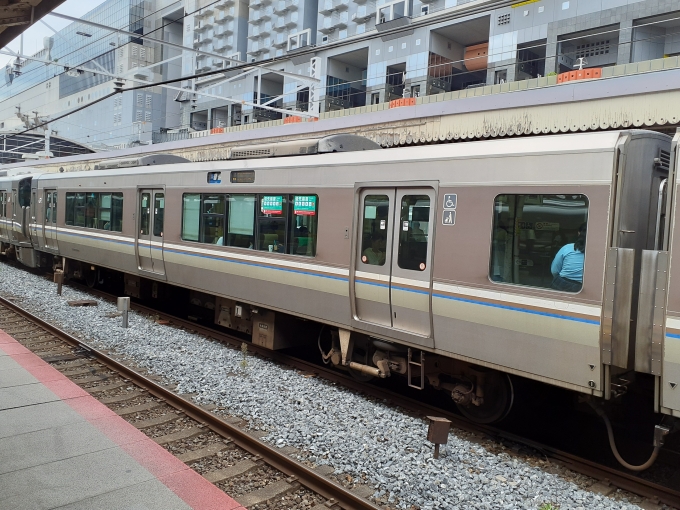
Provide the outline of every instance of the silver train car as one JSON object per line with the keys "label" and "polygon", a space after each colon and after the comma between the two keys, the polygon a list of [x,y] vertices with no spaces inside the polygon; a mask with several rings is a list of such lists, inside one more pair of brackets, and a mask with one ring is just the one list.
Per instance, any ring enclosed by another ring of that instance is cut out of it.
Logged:
{"label": "silver train car", "polygon": [[[233,149],[231,160],[205,163],[176,163],[62,174],[40,174],[0,178],[0,250],[31,267],[62,265],[65,271],[94,285],[106,270],[124,274],[126,294],[160,299],[171,286],[189,289],[191,303],[213,314],[215,323],[251,334],[253,342],[276,350],[293,345],[300,327],[322,329],[318,346],[325,362],[347,369],[360,378],[402,376],[410,387],[445,389],[465,415],[482,423],[501,419],[513,404],[511,373],[605,400],[615,400],[639,379],[653,382],[648,404],[657,412],[680,418],[680,271],[672,265],[672,252],[680,252],[680,218],[676,203],[675,143],[667,136],[642,130],[518,138],[382,150],[354,136]],[[586,247],[579,278],[569,279],[570,288],[555,287],[554,264],[563,247],[581,242]]]}

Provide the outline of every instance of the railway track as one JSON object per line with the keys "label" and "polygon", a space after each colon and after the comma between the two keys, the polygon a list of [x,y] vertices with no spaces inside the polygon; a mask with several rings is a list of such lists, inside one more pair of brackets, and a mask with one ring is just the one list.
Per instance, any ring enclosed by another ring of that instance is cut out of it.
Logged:
{"label": "railway track", "polygon": [[[391,391],[362,383],[334,370],[287,355],[280,352],[272,351],[249,344],[248,348],[251,353],[274,360],[308,374],[313,374],[374,398],[388,401],[393,405],[398,406],[410,413],[418,416],[435,415],[450,419],[454,427],[479,435],[488,437],[500,443],[508,442],[523,445],[541,453],[554,462],[578,473],[589,476],[598,481],[592,489],[607,494],[618,488],[645,498],[649,508],[654,508],[653,504],[665,504],[675,508],[680,508],[680,490],[660,485],[623,471],[599,464],[537,442],[515,435],[494,427],[475,424],[458,415],[407,397]],[[139,312],[154,316],[170,325],[203,335],[214,340],[240,348],[243,342],[241,338],[187,321],[139,304],[133,304],[132,308]],[[79,290],[86,290],[103,299],[116,299],[112,295],[75,284]],[[337,497],[338,505],[345,508],[365,508],[360,506],[345,506]],[[185,401],[195,407],[193,403]]]}
{"label": "railway track", "polygon": [[324,472],[309,468],[278,449],[271,447],[240,427],[240,419],[225,420],[207,408],[199,406],[149,377],[121,363],[108,354],[94,348],[25,310],[16,303],[0,297],[0,328],[136,427],[226,492],[245,507],[255,509],[272,508],[267,505],[276,499],[275,508],[291,507],[320,509],[375,510],[379,508],[360,495],[329,479]]}

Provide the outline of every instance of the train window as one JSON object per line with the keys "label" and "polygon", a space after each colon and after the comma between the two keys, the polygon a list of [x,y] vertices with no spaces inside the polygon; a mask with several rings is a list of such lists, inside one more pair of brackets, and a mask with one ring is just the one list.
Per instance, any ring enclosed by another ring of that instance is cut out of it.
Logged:
{"label": "train window", "polygon": [[401,200],[401,206],[399,230],[398,264],[400,268],[409,270],[422,271],[426,268],[428,244],[428,236],[430,212],[430,198],[426,195],[404,195]]}
{"label": "train window", "polygon": [[385,264],[386,254],[386,244],[389,221],[389,198],[385,195],[367,195],[364,200],[364,208],[362,232],[361,260],[364,264],[381,266]]}
{"label": "train window", "polygon": [[493,281],[554,289],[569,292],[579,292],[582,286],[588,209],[588,198],[581,194],[555,195],[498,195],[494,204],[494,216],[490,268],[490,277]]}
{"label": "train window", "polygon": [[183,207],[182,226],[181,239],[189,241],[199,241],[200,212],[200,202],[201,198],[200,194],[183,194]]}
{"label": "train window", "polygon": [[256,195],[229,195],[228,200],[229,215],[228,218],[228,232],[226,245],[230,246],[246,248],[253,248],[255,243],[255,221]]}
{"label": "train window", "polygon": [[281,253],[286,253],[286,220],[288,208],[288,199],[286,195],[260,195],[260,208],[258,220],[258,249],[260,250]]}
{"label": "train window", "polygon": [[289,225],[289,240],[288,253],[298,255],[311,256],[315,256],[315,252],[318,220],[317,219],[317,209],[318,197],[315,195],[293,195],[291,200],[293,205],[291,214],[292,220]]}
{"label": "train window", "polygon": [[202,195],[202,206],[201,229],[200,242],[214,244],[223,244],[225,209],[225,196],[221,194],[219,195]]}
{"label": "train window", "polygon": [[45,223],[48,224],[52,223],[52,218],[54,217],[53,210],[52,202],[53,192],[46,192],[45,211]]}
{"label": "train window", "polygon": [[223,195],[219,194],[183,194],[182,238],[186,241],[197,241],[202,243],[252,249],[297,255],[316,256],[316,242],[318,227],[318,195],[267,195],[245,194]]}
{"label": "train window", "polygon": [[150,214],[151,202],[150,193],[142,193],[140,203],[140,235],[149,235]]}
{"label": "train window", "polygon": [[91,228],[100,228],[99,224],[98,211],[100,206],[99,201],[99,193],[86,193],[86,207],[85,211],[86,227]]}
{"label": "train window", "polygon": [[85,214],[86,198],[85,193],[75,193],[74,220],[75,218],[74,225],[76,226],[85,227]]}
{"label": "train window", "polygon": [[[65,224],[82,227],[122,232],[122,218],[123,194],[119,192],[115,193],[93,193],[66,193],[65,200]],[[57,217],[57,201],[58,191],[47,194],[46,222],[51,217],[54,223]]]}
{"label": "train window", "polygon": [[66,209],[65,214],[65,225],[74,225],[75,219],[75,193],[66,193],[65,206]]}
{"label": "train window", "polygon": [[154,198],[154,208],[153,231],[153,235],[157,237],[163,237],[164,210],[164,193],[155,193]]}
{"label": "train window", "polygon": [[[109,227],[111,231],[122,232],[123,206],[123,193],[118,192],[112,194],[111,210],[111,218]],[[103,228],[108,230],[106,223],[103,226]],[[55,194],[55,208],[56,206],[56,192]]]}
{"label": "train window", "polygon": [[31,203],[31,178],[27,178],[20,181],[19,186],[19,197],[18,195],[19,203],[19,207],[30,207]]}

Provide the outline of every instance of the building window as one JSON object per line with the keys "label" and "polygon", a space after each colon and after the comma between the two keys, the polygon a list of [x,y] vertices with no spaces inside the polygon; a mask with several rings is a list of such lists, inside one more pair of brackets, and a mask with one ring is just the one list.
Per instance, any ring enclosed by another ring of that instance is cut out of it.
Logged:
{"label": "building window", "polygon": [[152,107],[152,96],[150,95],[146,95],[145,102],[145,107],[149,109]]}
{"label": "building window", "polygon": [[137,110],[136,113],[136,121],[141,121],[142,119],[142,112],[141,110]]}
{"label": "building window", "polygon": [[377,7],[376,15],[377,23],[382,23],[410,15],[409,4],[404,0],[397,0]]}
{"label": "building window", "polygon": [[303,47],[309,45],[311,40],[311,29],[307,29],[305,30],[288,36],[287,47],[287,51],[289,51]]}
{"label": "building window", "polygon": [[144,117],[145,122],[151,122],[151,113],[150,111],[146,111],[145,114],[145,119]]}
{"label": "building window", "polygon": [[139,107],[142,107],[143,105],[143,94],[139,93],[138,93],[136,97],[137,97],[136,105]]}
{"label": "building window", "polygon": [[540,194],[515,195],[498,195],[494,202],[492,245],[489,277],[492,281],[575,292],[582,288],[585,253],[586,230],[589,201],[585,195],[577,194],[544,195]]}

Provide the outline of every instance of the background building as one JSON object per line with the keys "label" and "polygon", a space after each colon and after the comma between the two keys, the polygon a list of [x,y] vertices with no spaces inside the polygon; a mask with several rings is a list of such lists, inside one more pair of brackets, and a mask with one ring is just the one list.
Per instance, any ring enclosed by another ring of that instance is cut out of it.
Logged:
{"label": "background building", "polygon": [[[15,108],[49,119],[112,91],[111,77],[64,70],[63,63],[93,62],[115,75],[155,82],[183,78],[170,88],[156,86],[119,95],[49,125],[61,135],[96,148],[131,145],[189,137],[191,132],[282,119],[285,110],[307,111],[310,100],[309,78],[314,62],[320,82],[316,90],[320,112],[357,108],[406,97],[428,96],[498,84],[519,82],[568,71],[580,65],[600,68],[653,60],[680,54],[680,2],[661,0],[466,0],[194,0],[170,1],[110,0],[85,16],[88,20],[182,45],[184,49],[162,45],[149,39],[114,35],[98,28],[74,23],[48,40],[35,58],[60,62],[56,64],[26,63],[17,77],[8,69],[6,84],[0,90],[0,119],[6,131],[22,125]],[[257,106],[263,103],[280,111]]]}

